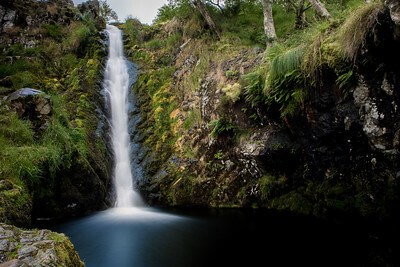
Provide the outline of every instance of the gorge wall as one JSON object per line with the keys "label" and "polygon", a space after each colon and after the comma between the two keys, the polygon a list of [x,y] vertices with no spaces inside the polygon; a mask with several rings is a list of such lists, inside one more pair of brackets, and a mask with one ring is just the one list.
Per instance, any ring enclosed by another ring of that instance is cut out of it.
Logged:
{"label": "gorge wall", "polygon": [[[399,203],[399,106],[399,29],[396,4],[375,3],[360,8],[345,20],[325,24],[316,32],[304,30],[307,40],[289,48],[278,45],[265,53],[262,49],[244,47],[235,39],[227,37],[217,41],[208,36],[199,36],[200,22],[193,16],[183,20],[176,17],[156,25],[149,29],[132,20],[125,23],[127,54],[143,68],[135,88],[139,97],[142,119],[139,125],[140,138],[145,146],[138,158],[146,173],[137,185],[151,205],[218,207],[259,207],[288,210],[320,217],[343,215],[359,215],[377,218],[386,218],[394,215]],[[295,63],[278,73],[273,66],[295,57]]]}
{"label": "gorge wall", "polygon": [[112,201],[110,194],[112,157],[109,145],[108,113],[102,88],[102,71],[106,56],[106,35],[102,32],[105,27],[105,20],[99,16],[99,2],[92,1],[76,7],[68,0],[36,1],[3,1],[0,5],[0,138],[0,221],[6,223],[24,227],[28,227],[37,220],[60,219],[85,214],[92,211],[106,208]]}

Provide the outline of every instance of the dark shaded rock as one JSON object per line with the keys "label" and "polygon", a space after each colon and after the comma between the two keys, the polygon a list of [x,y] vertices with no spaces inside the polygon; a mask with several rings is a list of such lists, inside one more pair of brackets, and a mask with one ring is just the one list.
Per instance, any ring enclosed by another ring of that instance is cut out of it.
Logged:
{"label": "dark shaded rock", "polygon": [[299,161],[299,157],[298,152],[300,145],[293,142],[289,134],[285,131],[279,131],[272,135],[265,144],[265,148],[261,152],[259,155],[260,160],[266,169],[271,171],[280,173],[281,172],[289,173],[293,171],[294,166],[296,166]]}
{"label": "dark shaded rock", "polygon": [[94,18],[96,18],[99,16],[100,10],[100,5],[99,1],[95,0],[94,1],[90,1],[84,2],[78,6],[79,11],[83,14],[87,12],[88,12],[93,15]]}
{"label": "dark shaded rock", "polygon": [[393,22],[398,26],[400,26],[400,5],[399,1],[395,0],[386,0],[385,3],[385,5],[389,8],[390,12],[390,15]]}
{"label": "dark shaded rock", "polygon": [[100,30],[105,28],[105,23],[104,19],[100,17],[100,4],[98,0],[94,0],[92,1],[88,1],[84,2],[78,6],[79,11],[83,14],[88,13],[90,14],[95,18],[96,26],[97,29]]}

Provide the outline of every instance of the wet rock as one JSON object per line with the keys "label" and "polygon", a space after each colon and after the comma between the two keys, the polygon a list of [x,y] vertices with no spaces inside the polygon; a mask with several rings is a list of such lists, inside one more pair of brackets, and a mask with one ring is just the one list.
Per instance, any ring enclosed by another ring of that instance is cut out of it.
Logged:
{"label": "wet rock", "polygon": [[400,26],[400,2],[397,0],[386,0],[385,3],[385,4],[389,9],[391,18],[394,23],[398,26]]}
{"label": "wet rock", "polygon": [[46,230],[24,231],[14,226],[11,226],[0,222],[0,266],[75,266],[84,266],[83,262],[79,259],[78,253],[75,250],[69,239],[63,234],[59,234]]}
{"label": "wet rock", "polygon": [[363,131],[369,138],[373,143],[376,148],[383,150],[390,148],[392,142],[387,139],[386,136],[388,134],[388,130],[386,127],[382,126],[380,122],[385,118],[385,113],[380,110],[376,99],[370,97],[370,87],[366,84],[365,79],[361,76],[359,84],[355,89],[353,93],[354,102],[355,106],[359,108],[359,112],[360,118],[363,124]]}
{"label": "wet rock", "polygon": [[292,171],[292,167],[294,169],[299,160],[299,156],[297,154],[300,145],[293,142],[289,135],[286,131],[278,131],[271,136],[264,145],[264,149],[259,153],[259,157],[265,168],[271,171],[278,172],[283,171],[288,173]]}

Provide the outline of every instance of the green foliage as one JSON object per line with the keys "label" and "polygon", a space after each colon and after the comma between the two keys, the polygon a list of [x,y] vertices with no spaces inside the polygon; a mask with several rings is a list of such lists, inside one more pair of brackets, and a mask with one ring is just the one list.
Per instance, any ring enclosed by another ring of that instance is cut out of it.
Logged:
{"label": "green foliage", "polygon": [[339,41],[341,45],[343,52],[346,58],[351,61],[355,61],[359,53],[361,47],[365,45],[366,39],[368,35],[373,29],[377,22],[377,15],[383,11],[384,7],[381,1],[375,1],[370,4],[364,5],[357,9],[353,11],[350,17],[346,21],[341,28],[339,34]]}
{"label": "green foliage", "polygon": [[141,25],[140,21],[136,18],[134,18],[128,17],[125,22],[122,26],[123,31],[127,34],[128,34],[128,41],[131,46],[139,44],[142,42],[142,38],[139,28],[140,30]]}
{"label": "green foliage", "polygon": [[6,113],[3,111],[0,115],[0,136],[4,139],[8,139],[10,144],[17,146],[20,146],[31,143],[34,141],[33,135],[34,133],[32,129],[31,130],[31,125],[29,121],[19,120],[15,113]]}
{"label": "green foliage", "polygon": [[158,9],[158,11],[157,16],[155,20],[156,23],[163,22],[173,19],[176,15],[175,7],[171,5],[165,5]]}
{"label": "green foliage", "polygon": [[17,44],[13,45],[12,44],[9,48],[8,46],[6,53],[5,51],[5,55],[10,56],[20,56],[24,54],[24,48],[22,44]]}
{"label": "green foliage", "polygon": [[188,116],[186,119],[183,124],[184,129],[188,130],[189,129],[196,125],[198,126],[201,122],[202,120],[201,116],[201,112],[198,108],[194,108],[196,109],[191,110],[188,112]]}
{"label": "green foliage", "polygon": [[233,84],[235,85],[229,85],[223,88],[222,90],[226,95],[232,103],[234,103],[239,100],[240,96],[242,92],[242,86],[238,83]]}
{"label": "green foliage", "polygon": [[210,134],[214,139],[215,139],[222,134],[228,134],[234,131],[234,130],[238,128],[222,116],[220,119],[211,121],[211,122],[207,124],[207,127],[213,127],[213,129]]}
{"label": "green foliage", "polygon": [[65,235],[63,235],[53,232],[52,234],[48,236],[48,238],[57,242],[63,242],[68,239],[67,238]]}
{"label": "green foliage", "polygon": [[174,71],[174,68],[162,68],[140,74],[136,86],[136,91],[141,100],[144,103],[141,108],[142,112],[142,117],[146,118],[139,127],[147,132],[144,143],[149,146],[151,150],[157,153],[158,159],[161,162],[165,162],[174,148],[174,144],[177,139],[177,134],[175,130],[175,126],[177,119],[170,114],[176,109],[176,102],[174,94],[171,91],[172,80],[171,76]]}
{"label": "green foliage", "polygon": [[238,76],[238,71],[236,70],[237,71],[227,70],[225,74],[225,76],[229,77]]}
{"label": "green foliage", "polygon": [[350,71],[346,72],[338,77],[336,81],[339,86],[340,89],[341,87],[341,89],[345,87],[349,82],[352,78],[353,76],[353,72],[352,70],[348,70]]}
{"label": "green foliage", "polygon": [[235,8],[227,6],[228,11],[224,17],[220,15],[216,16],[216,23],[220,26],[222,30],[222,34],[228,38],[234,38],[239,40],[241,44],[250,46],[255,45],[253,46],[265,47],[265,37],[263,27],[263,15],[262,10],[260,6],[248,3],[247,5],[243,3]]}
{"label": "green foliage", "polygon": [[5,77],[10,76],[19,72],[22,72],[27,71],[31,68],[32,64],[27,60],[23,59],[19,59],[15,61],[14,60],[11,64],[9,63],[4,63],[0,64],[0,79]]}
{"label": "green foliage", "polygon": [[222,150],[218,150],[218,152],[214,154],[214,158],[218,160],[222,159],[223,155],[223,154]]}
{"label": "green foliage", "polygon": [[58,40],[62,37],[63,33],[62,35],[61,25],[57,23],[58,24],[42,24],[42,28],[45,30],[45,34],[49,37],[51,37],[57,40]]}
{"label": "green foliage", "polygon": [[254,71],[247,74],[243,76],[244,81],[248,84],[244,87],[244,93],[247,97],[245,98],[247,102],[251,102],[251,106],[254,107],[259,104],[261,103],[265,103],[267,97],[264,91],[266,84],[266,66],[262,66],[264,67],[260,67]]}
{"label": "green foliage", "polygon": [[157,17],[154,21],[154,23],[166,22],[166,21],[170,20],[175,17],[179,18],[180,19],[186,19],[193,15],[194,9],[191,4],[192,3],[188,0],[183,0],[179,1],[172,1],[168,4],[161,7],[158,11]]}
{"label": "green foliage", "polygon": [[76,24],[72,26],[71,32],[67,38],[65,39],[64,44],[70,51],[77,52],[81,49],[83,49],[84,50],[86,45],[90,42],[89,38],[92,30],[91,27],[85,24]]}
{"label": "green foliage", "polygon": [[168,37],[166,42],[168,50],[169,49],[172,53],[172,51],[175,52],[176,48],[182,41],[182,34],[180,32],[176,32],[169,36]]}
{"label": "green foliage", "polygon": [[268,56],[271,61],[267,79],[267,87],[273,87],[279,83],[283,83],[288,74],[300,69],[300,63],[301,65],[304,49],[305,48],[301,46],[293,49],[288,50],[282,49],[279,45],[269,50],[269,54]]}
{"label": "green foliage", "polygon": [[73,21],[69,24],[42,24],[39,34],[45,37],[41,42],[38,38],[38,46],[31,48],[24,48],[22,44],[13,45],[0,52],[0,79],[7,77],[5,87],[0,87],[0,94],[5,95],[22,87],[32,87],[43,91],[51,96],[52,110],[51,116],[48,120],[46,129],[39,130],[32,127],[30,121],[21,119],[11,111],[4,110],[4,105],[0,106],[0,178],[10,180],[23,187],[24,193],[35,194],[39,196],[45,191],[47,196],[53,194],[58,172],[65,170],[76,164],[89,164],[90,152],[90,145],[87,140],[87,132],[93,129],[92,122],[93,118],[93,102],[92,95],[99,77],[100,63],[98,59],[101,43],[95,41],[96,31],[94,18],[89,14],[85,14],[79,21]]}
{"label": "green foliage", "polygon": [[82,160],[86,157],[87,149],[86,136],[82,129],[75,129],[70,126],[68,116],[65,109],[65,102],[58,96],[53,96],[53,115],[49,126],[43,135],[37,141],[34,137],[34,133],[29,122],[20,119],[13,113],[2,113],[0,116],[1,125],[0,130],[0,175],[3,177],[8,177],[15,181],[21,179],[31,186],[39,185],[46,174],[47,178],[55,179],[57,170],[61,168],[69,168],[73,160],[77,161]]}
{"label": "green foliage", "polygon": [[88,11],[81,13],[79,11],[77,12],[76,13],[76,20],[79,21],[84,24],[91,28],[95,28],[95,21],[92,12]]}
{"label": "green foliage", "polygon": [[103,0],[102,2],[101,0],[99,1],[100,5],[100,17],[101,17],[107,22],[112,21],[110,20],[118,21],[118,17],[117,13],[113,10],[111,8],[107,2],[107,0]]}
{"label": "green foliage", "polygon": [[280,5],[274,5],[273,7],[274,21],[276,32],[278,39],[282,39],[290,37],[290,34],[294,33],[295,16],[295,12],[289,12],[287,11],[287,7],[284,7]]}
{"label": "green foliage", "polygon": [[163,44],[163,42],[159,40],[155,39],[150,41],[145,44],[145,47],[151,50],[158,50],[162,48]]}
{"label": "green foliage", "polygon": [[266,103],[271,104],[276,103],[280,108],[282,118],[287,115],[293,115],[295,109],[304,99],[304,77],[301,71],[301,66],[304,48],[300,46],[296,48],[288,50],[281,54],[275,54],[273,49],[269,56],[272,60],[267,78],[267,96]]}
{"label": "green foliage", "polygon": [[35,80],[35,76],[30,72],[29,71],[25,71],[23,72],[18,72],[15,74],[11,76],[11,81],[13,85],[14,88],[16,89],[33,86]]}

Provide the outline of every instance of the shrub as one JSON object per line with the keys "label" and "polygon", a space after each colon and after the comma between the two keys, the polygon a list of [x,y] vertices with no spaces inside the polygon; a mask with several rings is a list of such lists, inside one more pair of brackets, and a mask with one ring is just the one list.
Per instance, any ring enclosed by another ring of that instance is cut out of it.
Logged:
{"label": "shrub", "polygon": [[62,36],[63,35],[59,24],[42,24],[42,28],[45,30],[45,34],[49,37],[51,37],[55,39],[60,39]]}
{"label": "shrub", "polygon": [[162,42],[156,39],[154,39],[150,41],[145,44],[145,47],[151,50],[157,50],[161,48],[162,46]]}
{"label": "shrub", "polygon": [[230,100],[233,104],[234,103],[238,100],[239,100],[240,96],[242,92],[242,86],[238,83],[233,84],[235,85],[229,85],[223,88],[222,90]]}
{"label": "shrub", "polygon": [[167,41],[167,46],[170,51],[172,52],[179,46],[182,41],[182,34],[180,32],[176,32],[168,37],[166,43]]}
{"label": "shrub", "polygon": [[128,34],[129,38],[129,41],[132,46],[136,44],[140,44],[142,42],[142,38],[139,29],[141,26],[141,25],[140,21],[136,18],[128,18],[122,26],[123,29],[126,34]]}
{"label": "shrub", "polygon": [[78,51],[78,49],[86,47],[85,46],[89,40],[88,40],[91,33],[90,27],[84,24],[76,24],[72,26],[71,33],[67,39],[65,44],[70,51]]}

